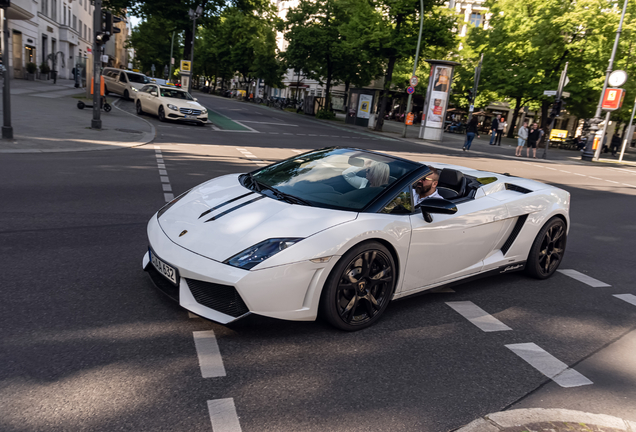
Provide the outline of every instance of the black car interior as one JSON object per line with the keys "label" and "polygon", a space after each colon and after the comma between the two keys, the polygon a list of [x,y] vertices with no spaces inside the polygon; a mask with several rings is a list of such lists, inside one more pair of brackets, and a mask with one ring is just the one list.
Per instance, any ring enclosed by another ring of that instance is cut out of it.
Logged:
{"label": "black car interior", "polygon": [[465,175],[460,171],[448,168],[443,168],[440,173],[437,188],[438,193],[445,199],[455,202],[461,202],[473,199],[478,188],[483,185],[474,177]]}

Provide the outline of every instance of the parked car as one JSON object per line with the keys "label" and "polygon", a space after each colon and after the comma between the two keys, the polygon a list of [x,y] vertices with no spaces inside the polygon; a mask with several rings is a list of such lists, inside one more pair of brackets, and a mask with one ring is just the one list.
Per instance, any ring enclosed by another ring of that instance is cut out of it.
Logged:
{"label": "parked car", "polygon": [[147,84],[138,91],[134,93],[134,99],[136,110],[138,115],[142,115],[146,113],[157,115],[162,122],[169,120],[185,120],[195,122],[200,125],[204,125],[208,119],[207,109],[200,104],[187,91],[171,86],[167,86],[152,84]]}
{"label": "parked car", "polygon": [[147,84],[151,82],[147,76],[141,73],[108,67],[103,70],[102,74],[104,81],[105,89],[105,93],[107,96],[111,92],[122,96],[127,100],[131,99],[133,94]]}
{"label": "parked car", "polygon": [[[313,320],[320,314],[335,327],[352,332],[375,324],[391,301],[473,277],[526,270],[530,276],[543,280],[554,274],[563,259],[569,227],[570,194],[562,189],[532,180],[440,163],[416,162],[366,150],[338,147],[311,151],[244,174],[231,174],[207,181],[178,196],[158,211],[147,224],[149,247],[141,263],[157,287],[184,308],[210,320],[226,324],[252,314],[288,320]],[[438,192],[443,198],[429,198],[415,205],[413,188],[430,175],[434,166],[439,172]]]}

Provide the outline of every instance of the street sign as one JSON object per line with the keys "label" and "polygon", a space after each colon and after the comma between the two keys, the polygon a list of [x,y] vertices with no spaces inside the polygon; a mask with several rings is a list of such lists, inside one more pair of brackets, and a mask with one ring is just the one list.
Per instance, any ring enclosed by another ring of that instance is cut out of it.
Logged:
{"label": "street sign", "polygon": [[614,88],[607,88],[604,95],[602,102],[602,109],[608,111],[613,111],[621,108],[625,94],[624,89]]}
{"label": "street sign", "polygon": [[101,61],[104,63],[108,63],[109,58],[108,55],[102,55],[101,57]]}
{"label": "street sign", "polygon": [[562,97],[567,98],[569,98],[571,94],[568,92],[562,92]]}
{"label": "street sign", "polygon": [[180,69],[182,73],[185,72],[189,73],[191,70],[191,61],[185,60],[181,60],[180,67]]}
{"label": "street sign", "polygon": [[412,86],[409,86],[407,89],[407,93],[409,94],[413,94],[415,90],[416,89]]}
{"label": "street sign", "polygon": [[419,81],[417,77],[418,76],[412,76],[410,80],[410,85],[413,87],[417,86],[417,85]]}
{"label": "street sign", "polygon": [[628,77],[626,72],[622,70],[614,70],[610,75],[608,79],[608,83],[613,87],[619,87],[626,83]]}
{"label": "street sign", "polygon": [[544,95],[549,96],[556,96],[557,92],[556,90],[547,90],[543,92]]}
{"label": "street sign", "polygon": [[175,63],[175,59],[173,58],[171,58],[171,64],[174,65]]}
{"label": "street sign", "polygon": [[469,107],[469,112],[471,112],[471,114],[474,110],[474,106],[472,103]]}
{"label": "street sign", "polygon": [[133,63],[129,62],[128,65],[128,69],[133,69]]}

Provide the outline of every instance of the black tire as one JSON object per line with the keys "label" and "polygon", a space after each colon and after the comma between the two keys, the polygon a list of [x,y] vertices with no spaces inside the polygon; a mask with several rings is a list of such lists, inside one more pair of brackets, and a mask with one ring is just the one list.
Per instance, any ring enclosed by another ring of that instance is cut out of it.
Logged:
{"label": "black tire", "polygon": [[526,265],[526,273],[535,278],[540,279],[545,279],[551,276],[558,268],[563,258],[567,241],[566,223],[559,217],[554,217],[547,222],[540,231],[534,241],[530,251]]}
{"label": "black tire", "polygon": [[163,107],[164,106],[160,106],[158,110],[158,117],[161,122],[165,122],[166,120],[165,115],[165,111]]}
{"label": "black tire", "polygon": [[125,100],[130,100],[129,94],[128,90],[125,90],[123,96]]}
{"label": "black tire", "polygon": [[112,108],[110,104],[106,103],[105,103],[103,108],[105,112],[110,112]]}
{"label": "black tire", "polygon": [[78,101],[77,106],[80,109],[84,109],[85,105],[86,104],[82,101]]}
{"label": "black tire", "polygon": [[142,108],[141,104],[139,100],[137,100],[136,105],[136,111],[139,116],[145,115],[144,114],[144,112]]}
{"label": "black tire", "polygon": [[344,254],[333,269],[326,282],[321,297],[320,311],[322,315],[331,325],[346,331],[357,331],[370,326],[376,322],[383,313],[391,299],[395,288],[396,280],[396,266],[393,256],[386,247],[374,240],[357,245]]}

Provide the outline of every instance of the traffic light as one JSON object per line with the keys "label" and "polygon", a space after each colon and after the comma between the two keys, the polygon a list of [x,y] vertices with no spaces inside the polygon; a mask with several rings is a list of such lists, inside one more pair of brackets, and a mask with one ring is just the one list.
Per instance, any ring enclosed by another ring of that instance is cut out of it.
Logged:
{"label": "traffic light", "polygon": [[560,116],[560,113],[562,109],[563,104],[563,100],[556,100],[553,105],[552,108],[550,115],[551,118],[558,117]]}
{"label": "traffic light", "polygon": [[113,16],[111,12],[103,11],[101,19],[101,31],[97,32],[96,39],[98,44],[104,44],[109,40],[111,35],[121,32],[121,29],[113,26],[113,23],[117,23],[122,21],[122,18],[117,16]]}
{"label": "traffic light", "polygon": [[471,89],[468,90],[468,94],[467,98],[469,102],[471,102],[475,99],[474,98],[473,90]]}

